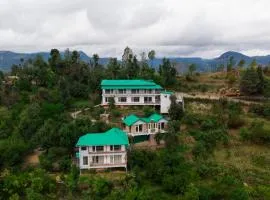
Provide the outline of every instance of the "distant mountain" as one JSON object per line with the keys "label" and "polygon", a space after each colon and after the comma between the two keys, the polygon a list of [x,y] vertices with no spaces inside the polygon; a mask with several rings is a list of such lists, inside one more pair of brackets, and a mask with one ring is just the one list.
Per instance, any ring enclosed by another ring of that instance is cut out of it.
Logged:
{"label": "distant mountain", "polygon": [[[236,64],[242,59],[244,59],[247,65],[251,63],[253,59],[256,59],[257,63],[262,65],[266,65],[270,64],[270,55],[264,56],[256,56],[250,57],[240,53],[232,51],[228,51],[216,58],[210,59],[205,59],[197,57],[185,58],[187,57],[173,57],[169,58],[172,63],[176,66],[176,68],[179,72],[183,72],[187,71],[189,65],[193,63],[197,65],[197,70],[203,72],[213,70],[222,64],[226,66],[230,59],[230,57],[233,57]],[[9,71],[12,65],[15,64],[17,65],[21,63],[21,58],[25,61],[29,59],[34,59],[37,55],[41,55],[44,59],[44,60],[48,60],[50,56],[49,52],[25,53],[17,53],[9,51],[0,51],[0,70]],[[162,62],[162,58],[156,58],[152,61],[148,61],[149,65],[157,69]],[[88,63],[89,63],[91,58],[86,54],[82,51],[79,51],[80,55],[80,59]],[[100,58],[99,63],[105,66],[109,62],[109,58]],[[64,54],[62,51],[61,53],[62,57]]]}
{"label": "distant mountain", "polygon": [[[50,54],[49,52],[45,52],[29,53],[17,53],[9,51],[0,51],[0,70],[7,71],[9,71],[12,65],[17,65],[21,64],[21,60],[26,61],[29,59],[33,59],[32,60],[38,55],[42,56],[44,60],[48,61]],[[79,51],[80,57],[81,60],[86,62],[89,63],[91,58],[86,54],[82,51]],[[109,59],[110,58],[100,58],[99,63],[105,65],[108,63]],[[64,52],[60,52],[61,56],[64,56]]]}

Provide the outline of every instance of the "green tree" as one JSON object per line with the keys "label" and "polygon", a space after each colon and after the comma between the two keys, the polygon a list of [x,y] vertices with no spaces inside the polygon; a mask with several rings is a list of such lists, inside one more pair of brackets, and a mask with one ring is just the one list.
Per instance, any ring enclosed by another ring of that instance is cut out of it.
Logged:
{"label": "green tree", "polygon": [[93,59],[92,57],[93,61],[93,65],[94,67],[98,67],[99,65],[99,55],[97,54],[93,54]]}
{"label": "green tree", "polygon": [[189,72],[192,77],[193,73],[194,72],[195,72],[197,68],[196,64],[192,64],[190,65],[189,66]]}
{"label": "green tree", "polygon": [[164,58],[162,64],[160,65],[159,72],[162,79],[162,82],[164,86],[168,86],[172,85],[176,83],[176,77],[177,73],[176,69],[172,66],[170,60],[165,58]]}
{"label": "green tree", "polygon": [[246,63],[244,59],[241,59],[238,64],[238,66],[242,68],[243,66],[244,68],[245,63]]}
{"label": "green tree", "polygon": [[117,60],[117,58],[110,58],[109,62],[107,66],[107,70],[109,77],[113,79],[117,79],[119,77],[120,73],[120,65]]}
{"label": "green tree", "polygon": [[257,66],[257,62],[256,59],[253,59],[251,63],[250,62],[250,66],[251,68],[255,68]]}
{"label": "green tree", "polygon": [[155,58],[155,54],[156,54],[154,50],[152,50],[148,53],[148,57],[151,61],[151,67],[153,67],[153,61]]}
{"label": "green tree", "polygon": [[184,113],[183,109],[182,104],[177,103],[177,99],[175,95],[171,95],[170,98],[171,103],[168,113],[169,111],[169,116],[171,120],[181,120],[183,118],[184,114]]}
{"label": "green tree", "polygon": [[248,68],[244,73],[242,77],[241,76],[240,86],[240,90],[241,94],[247,95],[251,95],[258,94],[259,90],[258,91],[258,87],[260,83],[260,79],[257,72],[254,68]]}

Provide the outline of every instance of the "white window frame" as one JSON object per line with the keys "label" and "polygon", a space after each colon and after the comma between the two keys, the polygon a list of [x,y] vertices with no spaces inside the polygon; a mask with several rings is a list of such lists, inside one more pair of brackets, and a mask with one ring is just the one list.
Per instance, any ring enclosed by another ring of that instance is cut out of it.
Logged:
{"label": "white window frame", "polygon": [[121,94],[126,94],[126,89],[118,89],[118,93]]}
{"label": "white window frame", "polygon": [[[83,165],[87,165],[88,165],[89,161],[88,163],[88,156],[83,156]],[[86,163],[87,164],[85,164],[85,163]]]}
{"label": "white window frame", "polygon": [[[140,102],[140,97],[131,97],[131,101],[134,102]],[[138,101],[136,101],[133,99],[138,98]]]}
{"label": "white window frame", "polygon": [[[123,102],[123,103],[127,102],[127,97],[122,97],[118,97],[118,102]],[[126,99],[124,100],[126,101],[122,101],[123,99],[122,98]]]}

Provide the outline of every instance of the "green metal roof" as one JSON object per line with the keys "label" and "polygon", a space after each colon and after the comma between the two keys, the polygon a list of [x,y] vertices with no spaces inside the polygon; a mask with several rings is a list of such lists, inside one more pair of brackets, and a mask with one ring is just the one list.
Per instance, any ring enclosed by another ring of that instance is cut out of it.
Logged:
{"label": "green metal roof", "polygon": [[171,94],[169,95],[175,94],[173,92],[169,91],[162,91],[161,94]]}
{"label": "green metal roof", "polygon": [[163,89],[162,87],[151,80],[102,80],[101,84],[101,88],[104,89]]}
{"label": "green metal roof", "polygon": [[128,116],[127,117],[123,119],[123,123],[127,125],[127,126],[131,126],[135,123],[140,120],[144,122],[148,123],[152,121],[154,122],[158,122],[159,120],[163,119],[163,116],[159,114],[155,113],[156,114],[152,114],[151,116],[145,118],[141,118],[133,114]]}
{"label": "green metal roof", "polygon": [[128,145],[129,143],[127,134],[123,131],[118,128],[113,128],[103,133],[89,133],[80,137],[76,145],[77,146],[89,146],[108,145]]}

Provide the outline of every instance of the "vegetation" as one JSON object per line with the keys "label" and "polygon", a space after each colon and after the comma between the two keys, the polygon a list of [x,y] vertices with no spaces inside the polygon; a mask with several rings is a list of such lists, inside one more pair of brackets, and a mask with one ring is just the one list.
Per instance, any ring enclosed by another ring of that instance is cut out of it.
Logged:
{"label": "vegetation", "polygon": [[[177,73],[170,60],[164,58],[162,63],[157,72],[148,65],[146,54],[151,61],[155,58],[155,51],[151,51],[147,54],[143,53],[139,61],[129,48],[125,50],[124,60],[120,63],[113,57],[106,66],[101,65],[97,54],[87,63],[81,61],[77,51],[69,52],[68,49],[62,57],[57,49],[52,49],[50,58],[48,62],[39,57],[34,60],[23,61],[20,66],[13,66],[10,74],[0,73],[1,86],[0,98],[0,199],[136,199],[140,200],[155,199],[181,199],[185,200],[202,199],[231,199],[235,200],[258,199],[270,199],[269,159],[270,153],[268,146],[270,141],[269,104],[265,103],[245,105],[224,100],[208,99],[201,100],[196,98],[185,101],[185,113],[173,95],[169,115],[170,119],[166,134],[157,134],[156,141],[165,140],[165,147],[157,150],[145,150],[133,148],[128,153],[128,173],[122,172],[88,172],[80,175],[78,169],[73,165],[74,151],[74,146],[78,138],[87,132],[102,132],[119,123],[122,116],[137,112],[148,116],[157,111],[151,107],[118,109],[113,99],[109,99],[109,108],[105,111],[110,114],[112,119],[109,124],[102,121],[99,116],[105,112],[104,108],[96,106],[100,101],[100,80],[105,79],[151,79],[165,87],[175,90],[191,92],[200,92],[217,91],[220,87],[235,86],[245,95],[257,95],[266,96],[270,93],[269,88],[269,69],[258,67],[255,61],[245,70],[243,61],[239,63],[240,77],[234,75],[235,64],[233,57],[228,64],[226,72],[196,75],[196,65],[191,65],[189,74],[193,81],[187,80],[185,76],[177,77]],[[27,156],[37,151],[39,152],[39,162],[32,166],[25,162]],[[9,75],[17,76],[10,82]],[[72,115],[80,109],[82,114]]]}

